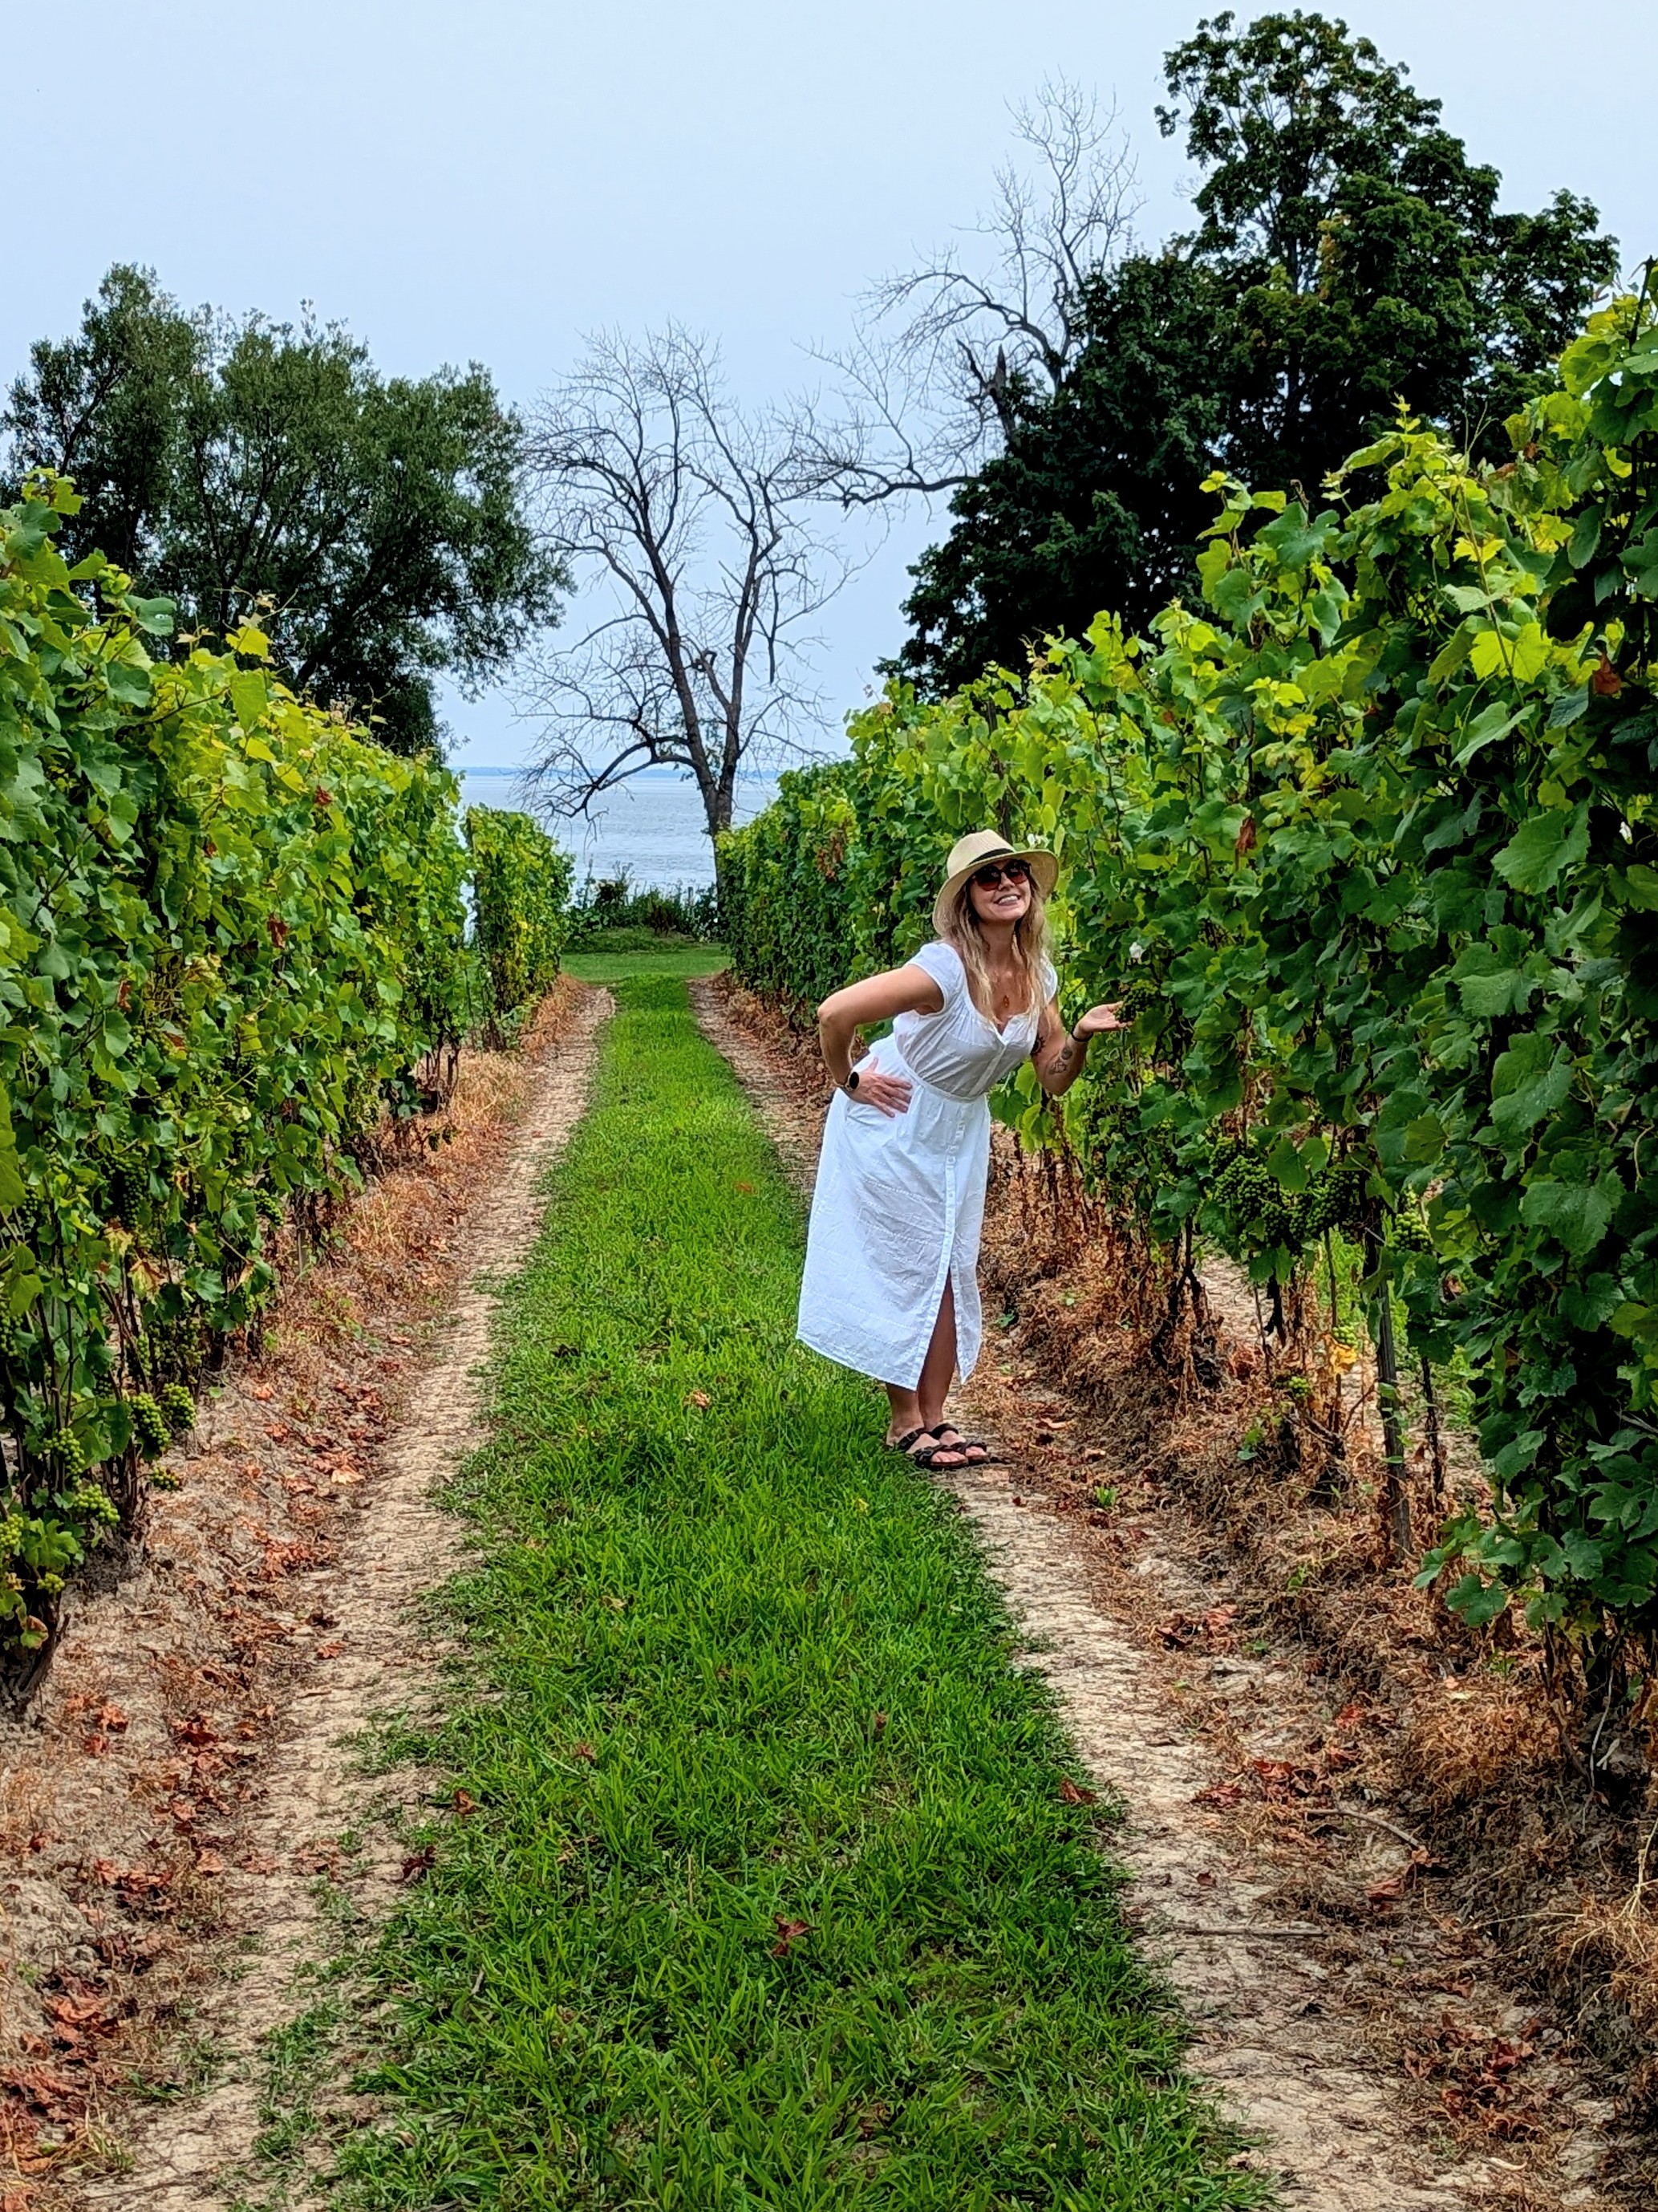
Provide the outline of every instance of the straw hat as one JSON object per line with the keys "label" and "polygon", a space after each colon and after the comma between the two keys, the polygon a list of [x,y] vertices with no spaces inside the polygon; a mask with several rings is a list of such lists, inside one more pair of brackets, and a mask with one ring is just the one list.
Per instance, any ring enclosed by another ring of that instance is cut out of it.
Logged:
{"label": "straw hat", "polygon": [[1058,865],[1054,856],[1045,849],[1012,847],[999,832],[984,830],[962,836],[952,848],[948,859],[946,878],[936,898],[933,911],[934,929],[942,935],[949,925],[955,900],[963,883],[981,867],[1003,859],[1017,858],[1025,860],[1044,898],[1051,896],[1057,880]]}

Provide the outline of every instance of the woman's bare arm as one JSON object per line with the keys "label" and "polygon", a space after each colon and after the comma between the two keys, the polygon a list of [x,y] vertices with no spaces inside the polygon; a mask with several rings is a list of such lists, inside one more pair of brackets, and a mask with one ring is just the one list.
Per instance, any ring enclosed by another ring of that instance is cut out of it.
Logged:
{"label": "woman's bare arm", "polygon": [[1078,1023],[1073,1031],[1067,1032],[1060,1018],[1056,1000],[1050,1000],[1040,1019],[1038,1038],[1031,1057],[1042,1087],[1049,1097],[1063,1096],[1080,1073],[1086,1057],[1089,1038],[1094,1035],[1129,1026],[1120,1019],[1116,1004],[1105,1004],[1090,1008]]}
{"label": "woman's bare arm", "polygon": [[829,995],[818,1007],[818,1030],[824,1064],[836,1086],[843,1085],[851,1067],[853,1045],[859,1028],[892,1018],[905,1011],[935,1014],[942,1010],[944,997],[938,983],[920,967],[908,964],[845,988]]}

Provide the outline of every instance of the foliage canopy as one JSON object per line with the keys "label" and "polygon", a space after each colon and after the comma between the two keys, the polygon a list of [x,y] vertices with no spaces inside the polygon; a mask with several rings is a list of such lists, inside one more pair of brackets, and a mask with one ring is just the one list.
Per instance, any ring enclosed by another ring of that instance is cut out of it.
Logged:
{"label": "foliage canopy", "polygon": [[117,265],[106,276],[74,337],[38,342],[0,419],[9,437],[9,496],[37,465],[73,476],[83,504],[64,524],[64,551],[71,561],[99,550],[149,592],[173,599],[185,635],[221,637],[256,619],[270,638],[272,665],[297,693],[372,719],[378,739],[404,754],[435,743],[434,679],[446,672],[470,688],[501,672],[535,624],[551,614],[562,573],[536,543],[520,499],[521,427],[479,365],[416,380],[380,377],[362,345],[339,326],[184,312],[146,270]]}
{"label": "foliage canopy", "polygon": [[1240,31],[1221,14],[1167,55],[1163,131],[1180,132],[1203,179],[1193,200],[1199,226],[1155,255],[1128,255],[1085,286],[1083,339],[1052,392],[1028,385],[1008,411],[1006,446],[954,496],[950,533],[918,562],[899,670],[936,694],[971,680],[989,664],[1021,667],[1029,644],[1052,634],[1081,635],[1102,605],[1144,624],[1177,583],[1190,583],[1200,528],[1192,487],[1217,462],[1243,481],[1299,486],[1310,503],[1330,471],[1388,421],[1398,398],[1481,459],[1501,453],[1503,420],[1538,388],[1618,262],[1592,204],[1564,191],[1537,214],[1500,212],[1498,172],[1475,161],[1403,72],[1339,21],[1299,12],[1261,16]]}

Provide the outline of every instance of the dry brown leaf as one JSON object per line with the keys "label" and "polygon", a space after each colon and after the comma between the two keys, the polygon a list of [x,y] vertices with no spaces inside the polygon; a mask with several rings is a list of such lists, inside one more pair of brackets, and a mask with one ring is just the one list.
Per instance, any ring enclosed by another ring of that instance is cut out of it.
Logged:
{"label": "dry brown leaf", "polygon": [[1400,1898],[1405,1889],[1418,1875],[1442,1863],[1424,1850],[1414,1850],[1403,1868],[1371,1885],[1366,1891],[1366,1901],[1377,1907],[1388,1907]]}
{"label": "dry brown leaf", "polygon": [[1241,1784],[1232,1780],[1211,1784],[1194,1794],[1193,1803],[1224,1808],[1237,1806],[1242,1795]]}
{"label": "dry brown leaf", "polygon": [[1286,1802],[1317,1792],[1321,1786],[1321,1778],[1313,1768],[1289,1760],[1254,1758],[1248,1762],[1268,1802]]}
{"label": "dry brown leaf", "polygon": [[771,1948],[771,1956],[780,1958],[787,1956],[795,1943],[811,1932],[810,1923],[803,1920],[774,1916],[777,1939]]}

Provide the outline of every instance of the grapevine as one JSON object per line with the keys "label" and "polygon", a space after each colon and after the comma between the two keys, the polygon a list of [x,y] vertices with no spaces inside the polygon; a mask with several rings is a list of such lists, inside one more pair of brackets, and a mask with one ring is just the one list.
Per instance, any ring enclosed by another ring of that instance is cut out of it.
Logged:
{"label": "grapevine", "polygon": [[[265,669],[266,641],[252,624],[173,660],[150,659],[172,617],[97,555],[69,571],[53,541],[76,497],[66,482],[42,476],[0,518],[0,987],[9,1008],[0,1047],[0,1638],[39,1649],[64,1577],[138,1494],[133,1468],[189,1429],[201,1366],[254,1322],[275,1282],[268,1249],[276,1224],[319,1222],[335,1198],[356,1188],[380,1125],[441,1097],[460,1038],[483,1016],[464,894],[470,866],[453,777],[434,759],[399,759],[283,688]],[[494,929],[531,947],[511,988],[539,993],[556,971],[564,882],[556,855],[479,890]],[[519,818],[472,811],[473,853],[524,847]]]}
{"label": "grapevine", "polygon": [[[1053,848],[1065,871],[1054,916],[1068,988],[1129,1003],[1133,1029],[1053,1111],[1025,1073],[1002,1107],[1027,1143],[1067,1142],[1118,1218],[1133,1218],[1175,1281],[1193,1232],[1234,1250],[1260,1280],[1286,1281],[1328,1231],[1357,1242],[1378,1328],[1400,1299],[1414,1354],[1465,1371],[1492,1501],[1448,1522],[1422,1565],[1473,1621],[1516,1604],[1570,1652],[1629,1654],[1658,1636],[1658,814],[1652,795],[1658,770],[1658,326],[1643,301],[1601,309],[1561,360],[1558,382],[1510,422],[1514,459],[1486,469],[1408,417],[1350,461],[1320,507],[1218,475],[1198,603],[1174,603],[1138,638],[1110,617],[939,702],[898,685],[852,721],[852,761],[784,784],[774,807],[721,842],[721,905],[741,980],[801,1010],[832,982],[903,959],[925,938],[938,866],[955,835],[987,825]],[[805,895],[828,804],[851,811],[825,895]]]}

